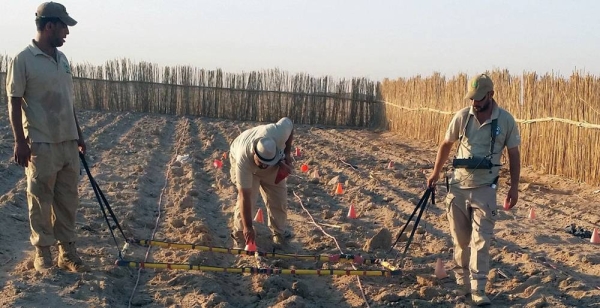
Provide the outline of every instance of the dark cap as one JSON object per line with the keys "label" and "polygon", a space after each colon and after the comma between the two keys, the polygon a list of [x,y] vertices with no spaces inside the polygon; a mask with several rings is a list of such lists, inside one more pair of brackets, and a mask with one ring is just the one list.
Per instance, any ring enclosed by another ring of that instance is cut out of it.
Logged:
{"label": "dark cap", "polygon": [[40,5],[37,10],[36,15],[36,19],[43,18],[57,18],[59,19],[68,26],[75,26],[77,23],[77,21],[70,17],[67,12],[65,7],[61,4],[54,2],[45,2]]}

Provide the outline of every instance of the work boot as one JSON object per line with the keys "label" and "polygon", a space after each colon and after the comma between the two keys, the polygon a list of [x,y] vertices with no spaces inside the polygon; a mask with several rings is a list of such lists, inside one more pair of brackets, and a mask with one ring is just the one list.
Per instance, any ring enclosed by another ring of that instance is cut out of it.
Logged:
{"label": "work boot", "polygon": [[281,247],[284,243],[284,237],[280,234],[274,234],[272,237],[273,242],[274,246],[279,247]]}
{"label": "work boot", "polygon": [[459,296],[467,296],[471,294],[471,288],[468,275],[462,276],[457,274],[456,278],[456,282],[458,286],[458,288],[457,292]]}
{"label": "work boot", "polygon": [[490,305],[491,303],[490,299],[488,298],[483,290],[472,290],[471,298],[474,304],[478,306],[481,306]]}
{"label": "work boot", "polygon": [[242,231],[238,231],[231,233],[230,236],[233,240],[233,249],[244,249],[245,247],[245,239],[244,235]]}
{"label": "work boot", "polygon": [[284,234],[278,233],[277,233],[272,236],[273,244],[276,246],[281,246],[285,244],[286,240],[292,237],[292,235],[290,231],[288,230],[286,230],[282,233]]}
{"label": "work boot", "polygon": [[458,296],[467,296],[471,294],[471,288],[469,284],[462,284],[464,285],[459,285],[457,290],[456,292]]}
{"label": "work boot", "polygon": [[46,272],[53,267],[53,263],[52,256],[50,248],[50,246],[36,246],[35,249],[36,250],[34,260],[34,268],[39,272]]}
{"label": "work boot", "polygon": [[74,242],[70,242],[58,245],[59,249],[58,263],[58,267],[62,269],[67,270],[74,272],[86,272],[90,270],[88,266],[84,264],[80,257],[78,256]]}

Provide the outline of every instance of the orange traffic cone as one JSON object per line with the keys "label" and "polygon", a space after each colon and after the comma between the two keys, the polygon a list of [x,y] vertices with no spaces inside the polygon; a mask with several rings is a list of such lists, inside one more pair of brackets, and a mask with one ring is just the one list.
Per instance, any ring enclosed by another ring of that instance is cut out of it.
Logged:
{"label": "orange traffic cone", "polygon": [[435,272],[434,270],[435,275],[438,279],[442,279],[448,277],[448,275],[444,267],[444,265],[441,259],[439,258],[438,258],[436,263]]}
{"label": "orange traffic cone", "polygon": [[257,250],[256,247],[255,242],[250,242],[245,246],[245,250],[248,251],[253,251],[253,252]]}
{"label": "orange traffic cone", "polygon": [[301,156],[301,152],[299,148],[297,147],[296,146],[295,155],[295,156],[299,157]]}
{"label": "orange traffic cone", "polygon": [[347,217],[351,219],[355,219],[357,218],[355,210],[353,204],[351,204],[349,210]]}
{"label": "orange traffic cone", "polygon": [[528,218],[531,220],[532,220],[536,219],[536,215],[533,207],[532,207],[529,212]]}
{"label": "orange traffic cone", "polygon": [[338,183],[336,189],[335,193],[339,195],[343,194],[343,190],[342,185],[341,183]]}
{"label": "orange traffic cone", "polygon": [[302,164],[301,167],[301,171],[304,172],[308,172],[309,168],[307,164]]}
{"label": "orange traffic cone", "polygon": [[227,159],[227,152],[223,152],[222,156],[223,160]]}
{"label": "orange traffic cone", "polygon": [[393,165],[393,161],[390,161],[388,164],[387,168],[389,169],[393,169],[394,163]]}
{"label": "orange traffic cone", "polygon": [[255,221],[259,223],[264,223],[263,213],[262,208],[259,208],[254,218],[254,222]]}
{"label": "orange traffic cone", "polygon": [[597,228],[594,228],[594,230],[591,237],[590,242],[591,243],[596,244],[600,244],[600,236],[598,232]]}

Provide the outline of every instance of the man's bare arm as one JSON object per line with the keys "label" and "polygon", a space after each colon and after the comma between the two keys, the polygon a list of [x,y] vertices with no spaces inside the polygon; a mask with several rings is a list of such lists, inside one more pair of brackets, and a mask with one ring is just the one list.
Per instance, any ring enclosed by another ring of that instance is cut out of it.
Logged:
{"label": "man's bare arm", "polygon": [[252,212],[251,199],[251,189],[238,189],[238,194],[240,198],[240,202],[241,208],[240,212],[241,214],[243,227],[246,229],[252,229],[252,215],[251,210]]}
{"label": "man's bare arm", "polygon": [[436,159],[434,167],[434,172],[437,174],[441,173],[443,167],[448,158],[453,145],[453,142],[445,141],[441,143],[437,153]]}
{"label": "man's bare arm", "polygon": [[240,211],[242,222],[243,228],[243,232],[246,243],[255,243],[255,236],[254,229],[252,225],[252,220],[251,213],[252,209],[251,202],[251,189],[238,189],[239,206],[242,206]]}
{"label": "man's bare arm", "polygon": [[520,161],[520,151],[518,146],[508,149],[509,163],[509,168],[511,180],[510,182],[511,188],[518,188],[518,186],[520,179],[520,168],[521,170]]}
{"label": "man's bare arm", "polygon": [[509,161],[509,168],[511,180],[510,182],[511,184],[504,202],[504,209],[509,210],[517,204],[519,196],[518,186],[519,182],[520,174],[520,157],[519,146],[508,149]]}
{"label": "man's bare arm", "polygon": [[284,152],[287,158],[288,157],[291,155],[291,148],[292,146],[294,133],[294,129],[293,128],[290,134],[290,135],[286,141],[286,146]]}
{"label": "man's bare arm", "polygon": [[21,110],[22,102],[22,97],[10,97],[10,109],[9,116],[13,132],[15,143],[26,143],[26,140],[22,123],[22,108]]}
{"label": "man's bare arm", "polygon": [[447,141],[443,141],[440,145],[437,154],[433,172],[432,173],[427,180],[428,187],[433,187],[438,180],[443,167],[449,155],[453,145],[453,142]]}
{"label": "man's bare arm", "polygon": [[28,167],[29,162],[31,157],[31,150],[27,141],[25,137],[24,130],[22,124],[22,108],[21,110],[22,98],[20,97],[10,97],[9,116],[14,137],[15,141],[14,148],[14,161],[19,165],[23,167]]}
{"label": "man's bare arm", "polygon": [[286,141],[286,146],[284,150],[285,158],[277,164],[280,167],[285,168],[285,169],[288,173],[292,173],[293,171],[293,166],[292,164],[293,160],[291,155],[291,151],[293,140],[294,131],[293,128],[290,134],[290,135]]}

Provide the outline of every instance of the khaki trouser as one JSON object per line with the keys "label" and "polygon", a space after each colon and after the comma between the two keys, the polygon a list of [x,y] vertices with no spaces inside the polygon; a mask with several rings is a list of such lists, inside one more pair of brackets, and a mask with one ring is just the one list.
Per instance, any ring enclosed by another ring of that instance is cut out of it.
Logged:
{"label": "khaki trouser", "polygon": [[488,186],[470,189],[463,189],[452,187],[446,199],[447,211],[451,235],[454,243],[454,252],[455,272],[457,276],[457,283],[464,284],[470,279],[471,289],[476,290],[484,290],[490,266],[489,261],[489,249],[497,214],[496,195],[496,190]]}
{"label": "khaki trouser", "polygon": [[[259,190],[265,203],[267,214],[268,225],[273,235],[278,234],[283,234],[286,226],[287,214],[287,178],[281,181],[277,184],[274,183],[278,170],[278,166],[272,166],[266,169],[257,171],[253,176],[253,184],[251,192],[251,213],[255,216],[257,205],[256,207]],[[238,196],[235,209],[233,219],[234,224],[233,229],[234,233],[243,231],[243,226],[241,214],[242,205],[240,196]],[[234,172],[230,172],[232,182],[237,185]],[[235,165],[235,161],[230,155],[231,165]]]}
{"label": "khaki trouser", "polygon": [[76,141],[68,141],[56,144],[48,143],[31,143],[31,160],[26,168],[29,215],[31,233],[30,240],[33,246],[50,246],[55,244],[57,240],[60,244],[74,241],[75,217],[78,206],[78,187],[80,163],[78,153],[78,146]]}

